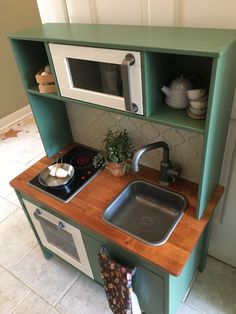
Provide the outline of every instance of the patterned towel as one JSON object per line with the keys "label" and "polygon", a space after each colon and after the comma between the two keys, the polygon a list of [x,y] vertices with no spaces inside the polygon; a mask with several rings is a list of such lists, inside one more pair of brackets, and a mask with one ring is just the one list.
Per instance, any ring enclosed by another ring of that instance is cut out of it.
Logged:
{"label": "patterned towel", "polygon": [[99,259],[101,274],[104,285],[107,298],[111,309],[114,314],[141,314],[141,312],[137,297],[132,289],[132,277],[135,273],[137,269],[135,268],[131,269],[127,267],[122,266],[118,263],[112,260],[107,250],[102,247],[98,255]]}

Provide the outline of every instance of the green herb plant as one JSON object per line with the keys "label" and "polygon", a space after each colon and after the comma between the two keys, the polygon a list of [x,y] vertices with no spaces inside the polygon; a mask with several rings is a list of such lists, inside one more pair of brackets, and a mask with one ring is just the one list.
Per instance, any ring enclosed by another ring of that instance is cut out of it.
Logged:
{"label": "green herb plant", "polygon": [[124,130],[115,130],[117,131],[108,130],[103,141],[104,148],[98,154],[93,161],[95,168],[104,168],[110,163],[123,163],[125,168],[126,172],[131,168],[129,162],[132,158],[134,154],[135,150],[135,146],[133,142],[129,136],[126,129]]}

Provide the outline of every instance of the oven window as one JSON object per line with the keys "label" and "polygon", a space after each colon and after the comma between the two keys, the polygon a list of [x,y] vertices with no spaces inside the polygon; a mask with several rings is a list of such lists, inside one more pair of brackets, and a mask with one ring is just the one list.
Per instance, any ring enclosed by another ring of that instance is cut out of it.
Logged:
{"label": "oven window", "polygon": [[68,64],[70,70],[73,87],[92,91],[119,96],[123,96],[123,89],[121,75],[121,66],[117,64],[105,63],[93,61],[75,59],[73,58],[67,58]]}
{"label": "oven window", "polygon": [[62,229],[58,229],[58,226],[41,217],[37,217],[40,223],[46,238],[49,243],[80,262],[80,259],[73,239],[72,235],[66,231]]}

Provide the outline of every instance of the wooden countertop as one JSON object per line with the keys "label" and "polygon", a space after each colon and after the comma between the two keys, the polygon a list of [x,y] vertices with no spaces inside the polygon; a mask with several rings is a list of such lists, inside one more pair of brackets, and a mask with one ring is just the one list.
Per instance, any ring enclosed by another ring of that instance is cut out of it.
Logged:
{"label": "wooden countertop", "polygon": [[121,178],[115,178],[106,170],[102,171],[68,203],[62,203],[28,185],[27,182],[33,177],[50,164],[54,160],[45,157],[25,171],[10,182],[11,186],[15,189],[46,205],[77,223],[115,243],[119,246],[159,267],[163,270],[177,277],[182,270],[205,228],[224,190],[223,186],[218,186],[209,202],[204,214],[199,221],[195,217],[198,185],[188,181],[180,179],[174,184],[171,184],[168,188],[184,195],[189,200],[189,206],[178,224],[166,243],[158,247],[149,246],[104,222],[102,218],[102,214],[104,210],[129,182],[135,179],[144,179],[153,183],[158,184],[159,180],[159,173],[151,168],[141,167],[138,175],[127,175]]}

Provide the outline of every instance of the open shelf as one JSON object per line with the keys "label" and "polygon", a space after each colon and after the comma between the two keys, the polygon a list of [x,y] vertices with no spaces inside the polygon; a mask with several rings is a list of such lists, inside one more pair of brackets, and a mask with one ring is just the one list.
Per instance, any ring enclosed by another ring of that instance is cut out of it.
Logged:
{"label": "open shelf", "polygon": [[15,40],[11,40],[12,47],[19,67],[20,73],[26,89],[34,90],[38,90],[37,84],[36,80],[35,75],[48,64],[51,65],[50,59],[47,53],[47,49],[44,42],[42,41]]}
{"label": "open shelf", "polygon": [[57,92],[45,93],[44,93],[39,92],[39,90],[37,86],[33,86],[31,87],[27,90],[28,92],[28,93],[42,96],[49,98],[58,99],[60,99],[61,101],[62,97],[58,96]]}
{"label": "open shelf", "polygon": [[148,120],[150,120],[153,122],[161,123],[163,124],[167,124],[173,127],[184,129],[195,132],[200,133],[204,133],[205,125],[205,120],[197,120],[190,118],[187,114],[186,109],[181,109],[183,110],[168,108],[167,106],[163,105],[161,109],[156,113],[153,114],[148,117]]}
{"label": "open shelf", "polygon": [[83,105],[101,110],[104,110],[135,118],[153,122],[156,123],[166,124],[176,128],[180,128],[199,133],[204,133],[205,125],[205,120],[195,120],[191,118],[187,115],[186,110],[178,110],[167,107],[164,103],[158,113],[154,113],[148,117],[137,115],[130,113],[110,108],[105,108],[101,106],[67,98],[66,97],[58,96],[57,93],[39,93],[37,86],[28,89],[28,93],[48,98],[60,100],[67,102],[77,103],[79,105]]}
{"label": "open shelf", "polygon": [[186,110],[174,109],[168,107],[165,103],[165,96],[161,89],[162,86],[169,86],[174,79],[182,76],[191,80],[194,88],[205,88],[209,90],[211,81],[212,65],[212,58],[199,56],[189,56],[180,54],[176,54],[153,52],[145,52],[143,55],[143,72],[144,96],[144,100],[146,107],[146,115],[150,120],[193,131],[203,133],[205,126],[205,120],[196,120],[191,118],[187,115]]}

